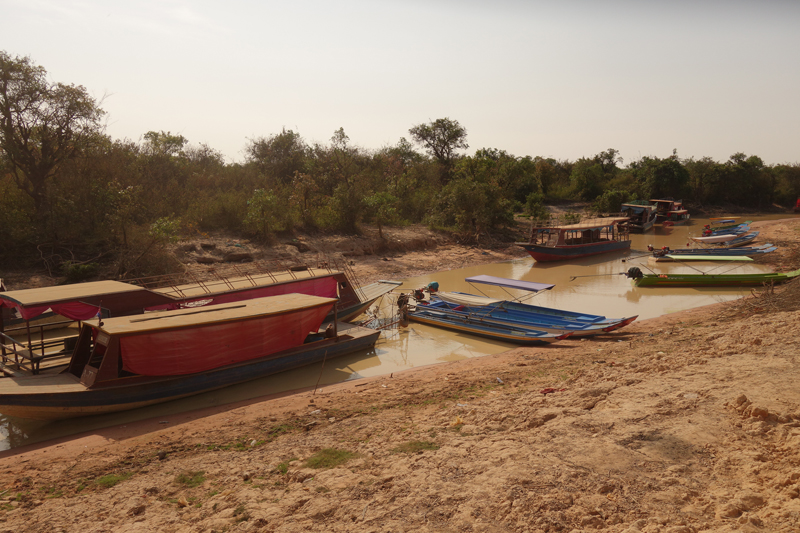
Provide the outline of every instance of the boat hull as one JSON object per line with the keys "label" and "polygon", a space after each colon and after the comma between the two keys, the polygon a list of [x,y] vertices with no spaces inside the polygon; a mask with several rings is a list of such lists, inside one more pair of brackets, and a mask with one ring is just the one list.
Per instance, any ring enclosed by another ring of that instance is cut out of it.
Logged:
{"label": "boat hull", "polygon": [[373,346],[380,332],[349,325],[339,324],[340,332],[344,337],[314,342],[258,359],[189,375],[143,379],[139,377],[130,378],[130,383],[123,377],[117,383],[102,387],[88,389],[80,385],[78,378],[69,374],[26,376],[18,378],[6,378],[0,382],[0,413],[9,416],[45,420],[50,420],[116,412],[164,402],[226,387],[323,361]]}
{"label": "boat hull", "polygon": [[[441,300],[431,302],[427,308],[445,312],[481,324],[521,328],[558,334],[571,333],[572,337],[590,336],[608,333],[629,324],[635,320],[637,316],[621,318],[607,318],[603,316],[586,314],[507,301],[500,304],[492,304],[484,306],[466,305],[457,304],[460,293],[445,293],[438,295]],[[466,295],[475,299],[475,295]]]}
{"label": "boat hull", "polygon": [[602,254],[622,251],[630,249],[630,241],[611,241],[586,244],[572,245],[565,245],[556,247],[552,247],[535,244],[523,243],[516,243],[523,248],[538,262],[546,262],[566,260],[592,256]]}
{"label": "boat hull", "polygon": [[634,280],[634,285],[638,287],[751,287],[766,284],[779,284],[790,280],[800,275],[800,269],[796,271],[784,274],[779,273],[731,274],[720,274],[716,275],[710,274],[648,274]]}
{"label": "boat hull", "polygon": [[421,311],[411,311],[409,315],[409,319],[416,322],[461,332],[490,339],[521,345],[544,345],[559,341],[567,337],[570,333],[556,334],[519,328],[503,327],[498,325],[480,324],[465,320],[450,318],[444,313]]}

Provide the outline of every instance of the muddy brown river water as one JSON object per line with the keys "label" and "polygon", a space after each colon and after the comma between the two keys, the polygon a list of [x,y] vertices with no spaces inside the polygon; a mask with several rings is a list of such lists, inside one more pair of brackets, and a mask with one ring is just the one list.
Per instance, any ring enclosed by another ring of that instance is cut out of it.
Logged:
{"label": "muddy brown river water", "polygon": [[[658,228],[644,235],[632,235],[631,252],[586,258],[567,263],[537,264],[530,258],[439,272],[404,280],[401,292],[421,287],[432,281],[438,282],[441,290],[465,292],[503,298],[526,296],[521,292],[486,286],[472,286],[464,279],[479,274],[556,284],[552,290],[539,293],[530,302],[538,305],[580,311],[614,317],[636,315],[644,319],[741,297],[750,293],[749,289],[659,288],[636,288],[622,273],[632,266],[657,272],[702,270],[720,273],[733,269],[737,272],[770,271],[769,266],[697,263],[690,266],[678,263],[648,263],[646,246],[679,248],[686,247],[691,235],[698,235],[706,221],[696,219],[691,225],[666,229]],[[56,422],[43,422],[17,419],[0,415],[0,451],[55,438],[150,418],[162,418],[166,421],[182,412],[232,403],[266,395],[365,377],[389,374],[421,366],[496,353],[510,349],[511,345],[413,323],[409,328],[386,330],[372,351],[352,354],[320,365],[303,368],[236,386],[150,407],[120,413]],[[382,300],[382,313],[392,313],[396,292]],[[780,217],[748,217],[754,221]]]}

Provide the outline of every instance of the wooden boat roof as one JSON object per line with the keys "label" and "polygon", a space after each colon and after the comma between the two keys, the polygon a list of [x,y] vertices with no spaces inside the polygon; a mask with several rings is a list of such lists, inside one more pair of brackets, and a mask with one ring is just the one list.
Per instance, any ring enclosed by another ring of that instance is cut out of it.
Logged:
{"label": "wooden boat roof", "polygon": [[5,299],[13,302],[20,306],[36,306],[65,301],[79,301],[86,298],[92,297],[117,295],[123,293],[144,292],[148,290],[138,286],[118,281],[98,281],[65,285],[8,291],[0,293],[0,299]]}
{"label": "wooden boat roof", "polygon": [[275,315],[327,305],[332,305],[337,299],[294,293],[222,304],[210,305],[199,308],[170,311],[162,311],[138,315],[104,319],[98,329],[111,335],[126,335],[143,333],[159,330],[185,328],[247,319]]}
{"label": "wooden boat roof", "polygon": [[402,282],[387,280],[379,280],[379,281],[360,287],[359,291],[363,296],[365,301],[376,299],[396,288],[403,284]]}
{"label": "wooden boat roof", "polygon": [[550,284],[540,283],[499,277],[487,275],[480,275],[464,278],[468,283],[476,283],[523,290],[534,292],[551,289],[556,285]]}
{"label": "wooden boat roof", "polygon": [[311,270],[253,273],[239,276],[226,276],[199,282],[190,282],[161,287],[154,287],[149,290],[175,299],[213,295],[239,289],[247,289],[276,284],[293,282],[299,279],[306,279],[330,277],[341,274],[340,271],[315,272]]}
{"label": "wooden boat roof", "polygon": [[561,230],[581,230],[598,229],[614,225],[629,220],[628,217],[599,217],[595,218],[585,219],[578,223],[573,224],[549,226],[549,228]]}

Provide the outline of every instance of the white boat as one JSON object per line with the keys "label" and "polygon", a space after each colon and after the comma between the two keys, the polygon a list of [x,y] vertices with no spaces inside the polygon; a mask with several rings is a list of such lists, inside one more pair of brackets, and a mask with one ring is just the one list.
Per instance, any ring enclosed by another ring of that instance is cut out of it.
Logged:
{"label": "white boat", "polygon": [[739,235],[733,234],[726,234],[724,235],[715,235],[704,237],[692,237],[690,238],[696,242],[709,244],[721,243],[729,241],[739,237]]}

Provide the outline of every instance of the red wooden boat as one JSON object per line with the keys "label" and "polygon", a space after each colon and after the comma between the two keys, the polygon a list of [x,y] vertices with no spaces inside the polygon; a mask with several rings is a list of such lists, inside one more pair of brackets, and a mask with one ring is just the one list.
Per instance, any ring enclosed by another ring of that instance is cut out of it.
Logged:
{"label": "red wooden boat", "polygon": [[10,416],[47,420],[119,411],[171,400],[243,382],[370,347],[378,338],[380,332],[347,324],[324,332],[319,331],[322,321],[335,304],[335,299],[299,294],[289,294],[200,308],[161,312],[84,322],[68,368],[57,374],[43,374],[0,379],[0,413]]}
{"label": "red wooden boat", "polygon": [[[326,268],[296,270],[271,268],[258,262],[247,265],[237,265],[232,269],[214,269],[206,279],[195,273],[194,280],[179,279],[176,275],[138,280],[138,284],[113,281],[102,281],[4,292],[0,292],[0,372],[12,375],[19,372],[38,374],[44,367],[63,365],[71,352],[77,332],[73,323],[101,316],[105,318],[141,314],[147,311],[193,308],[291,293],[298,293],[338,299],[338,319],[347,322],[361,314],[380,297],[398,286],[400,282],[383,280],[358,288],[345,272]],[[50,314],[58,315],[61,319],[46,324],[36,318]],[[330,313],[325,320],[334,320]]]}

